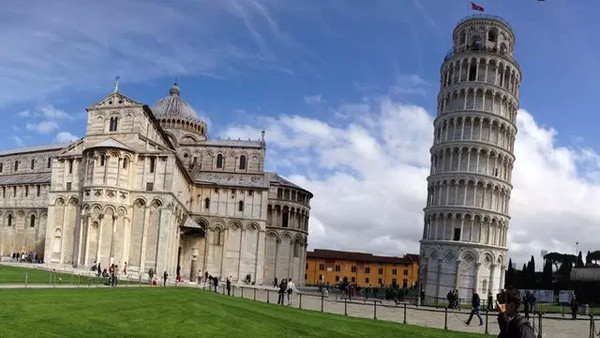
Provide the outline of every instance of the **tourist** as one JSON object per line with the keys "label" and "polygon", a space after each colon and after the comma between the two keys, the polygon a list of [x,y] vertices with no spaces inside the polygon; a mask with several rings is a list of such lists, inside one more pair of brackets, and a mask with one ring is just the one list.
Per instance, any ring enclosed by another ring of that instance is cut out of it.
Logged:
{"label": "tourist", "polygon": [[112,285],[113,287],[118,285],[119,271],[118,265],[115,265],[114,270],[113,268]]}
{"label": "tourist", "polygon": [[482,318],[480,314],[480,297],[477,292],[473,289],[472,303],[472,307],[470,315],[466,323],[466,325],[470,325],[470,322],[475,314],[478,318],[480,322],[479,326],[483,326],[483,322]]}
{"label": "tourist", "polygon": [[493,310],[493,296],[491,292],[488,293],[488,297],[487,301],[488,303],[487,306],[488,304],[488,309],[489,311]]}
{"label": "tourist", "polygon": [[522,301],[524,309],[525,317],[527,319],[529,319],[529,315],[530,297],[530,293],[531,292],[527,291],[526,292],[523,296],[523,301]]}
{"label": "tourist", "polygon": [[424,306],[425,298],[425,293],[424,289],[421,289],[420,294],[420,305]]}
{"label": "tourist", "polygon": [[227,277],[226,281],[227,295],[230,296],[231,294],[231,282],[232,276],[230,275],[231,276]]}
{"label": "tourist", "polygon": [[214,292],[217,293],[218,293],[218,289],[219,279],[216,275],[215,277],[213,277]]}
{"label": "tourist", "polygon": [[98,264],[97,269],[98,277],[100,277],[102,272],[101,266],[101,264],[99,261]]}
{"label": "tourist", "polygon": [[284,294],[287,287],[287,284],[285,279],[282,279],[279,286],[278,295],[278,305],[283,305],[284,299]]}
{"label": "tourist", "polygon": [[278,287],[278,280],[276,276],[274,279],[274,287]]}
{"label": "tourist", "polygon": [[498,318],[498,322],[500,330],[499,338],[535,338],[534,331],[528,320],[519,315],[518,311],[521,301],[521,299],[519,291],[515,289],[509,289],[504,292],[504,304],[500,304],[497,300],[496,305],[499,311]]}
{"label": "tourist", "polygon": [[293,296],[294,298],[294,292],[296,291],[295,286],[291,278],[287,284],[287,290],[286,288],[287,294],[288,306],[292,306]]}
{"label": "tourist", "polygon": [[575,320],[577,319],[578,307],[578,303],[576,297],[574,293],[572,293],[570,297],[570,306],[572,314],[572,319]]}
{"label": "tourist", "polygon": [[166,287],[167,279],[168,281],[168,276],[169,276],[167,271],[165,269],[163,276],[163,286]]}
{"label": "tourist", "polygon": [[537,299],[536,298],[532,292],[530,295],[530,311],[535,317],[535,307]]}
{"label": "tourist", "polygon": [[181,277],[180,273],[181,271],[181,267],[178,265],[176,269],[176,281],[177,283],[181,282]]}
{"label": "tourist", "polygon": [[197,277],[197,283],[200,284],[201,284],[202,276],[202,270],[200,270],[202,269],[198,270]]}
{"label": "tourist", "polygon": [[152,282],[154,278],[154,271],[151,267],[148,272],[149,280],[149,284],[152,284]]}
{"label": "tourist", "polygon": [[127,262],[124,262],[123,274],[126,275],[127,273],[127,269],[128,265]]}
{"label": "tourist", "polygon": [[448,308],[451,309],[455,308],[454,307],[454,301],[455,303],[454,296],[454,290],[450,290],[447,295],[448,304]]}

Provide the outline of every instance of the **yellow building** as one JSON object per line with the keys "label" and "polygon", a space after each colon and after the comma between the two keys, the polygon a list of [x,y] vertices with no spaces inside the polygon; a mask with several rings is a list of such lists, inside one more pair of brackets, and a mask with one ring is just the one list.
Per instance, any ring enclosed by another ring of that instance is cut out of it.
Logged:
{"label": "yellow building", "polygon": [[354,283],[361,287],[376,287],[397,285],[401,288],[410,288],[415,287],[418,279],[418,255],[407,254],[403,257],[377,256],[367,253],[339,251],[320,249],[307,252],[305,279],[305,285],[316,285],[320,283],[333,285],[345,282]]}

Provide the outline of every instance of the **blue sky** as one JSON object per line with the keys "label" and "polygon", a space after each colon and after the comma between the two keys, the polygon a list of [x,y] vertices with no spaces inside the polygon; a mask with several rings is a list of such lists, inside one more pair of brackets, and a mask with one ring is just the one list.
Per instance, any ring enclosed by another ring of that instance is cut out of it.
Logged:
{"label": "blue sky", "polygon": [[[427,152],[431,142],[431,122],[435,112],[440,65],[451,44],[451,33],[456,23],[470,12],[467,1],[181,1],[163,2],[121,1],[88,2],[78,1],[33,1],[14,5],[0,12],[0,108],[3,118],[0,148],[49,143],[84,135],[86,108],[111,92],[115,75],[121,75],[120,92],[150,105],[165,95],[176,77],[183,96],[209,124],[210,137],[260,137],[260,129],[266,129],[269,152],[267,166],[316,191],[311,222],[311,247],[326,247],[400,255],[418,250],[429,160]],[[487,13],[508,19],[516,35],[516,57],[523,73],[521,92],[520,150],[526,157],[517,159],[513,208],[512,254],[518,262],[542,249],[573,250],[574,241],[581,241],[580,249],[600,249],[600,241],[584,240],[596,223],[596,211],[580,205],[596,201],[599,165],[595,83],[600,76],[597,25],[600,1],[477,0]],[[565,223],[581,226],[567,238],[559,233]],[[542,171],[556,188],[548,192],[548,181],[533,185]],[[373,161],[380,162],[389,164],[374,173]],[[534,160],[525,150],[539,152],[539,162]],[[571,204],[558,199],[572,195]],[[391,187],[381,177],[395,181]],[[349,214],[344,209],[359,210]],[[367,232],[372,239],[363,240]]]}

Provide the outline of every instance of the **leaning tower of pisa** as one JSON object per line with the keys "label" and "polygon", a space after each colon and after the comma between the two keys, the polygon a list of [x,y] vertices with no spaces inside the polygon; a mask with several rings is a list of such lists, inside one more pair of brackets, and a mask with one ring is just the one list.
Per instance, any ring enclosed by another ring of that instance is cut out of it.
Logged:
{"label": "leaning tower of pisa", "polygon": [[424,210],[424,228],[421,243],[420,283],[429,301],[444,301],[449,290],[458,289],[460,298],[470,300],[474,288],[484,300],[490,292],[494,295],[503,287],[506,267],[507,235],[509,220],[509,202],[512,188],[511,175],[515,158],[513,152],[516,133],[516,123],[521,77],[519,66],[513,56],[515,37],[509,24],[501,18],[478,15],[462,19],[453,31],[453,48],[445,57],[441,67],[441,83],[438,99],[438,113],[434,123],[434,140],[431,149],[431,171],[427,180],[428,186],[427,204]]}

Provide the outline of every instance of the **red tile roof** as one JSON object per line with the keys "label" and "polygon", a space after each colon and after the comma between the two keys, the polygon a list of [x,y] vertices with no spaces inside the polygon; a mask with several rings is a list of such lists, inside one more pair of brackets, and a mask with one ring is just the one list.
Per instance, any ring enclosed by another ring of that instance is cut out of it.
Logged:
{"label": "red tile roof", "polygon": [[376,256],[369,253],[355,252],[320,249],[314,249],[314,251],[307,251],[307,258],[333,259],[342,260],[350,260],[362,262],[388,263],[397,264],[409,264],[413,262],[418,262],[418,255],[410,254],[405,255],[405,257],[381,256]]}

